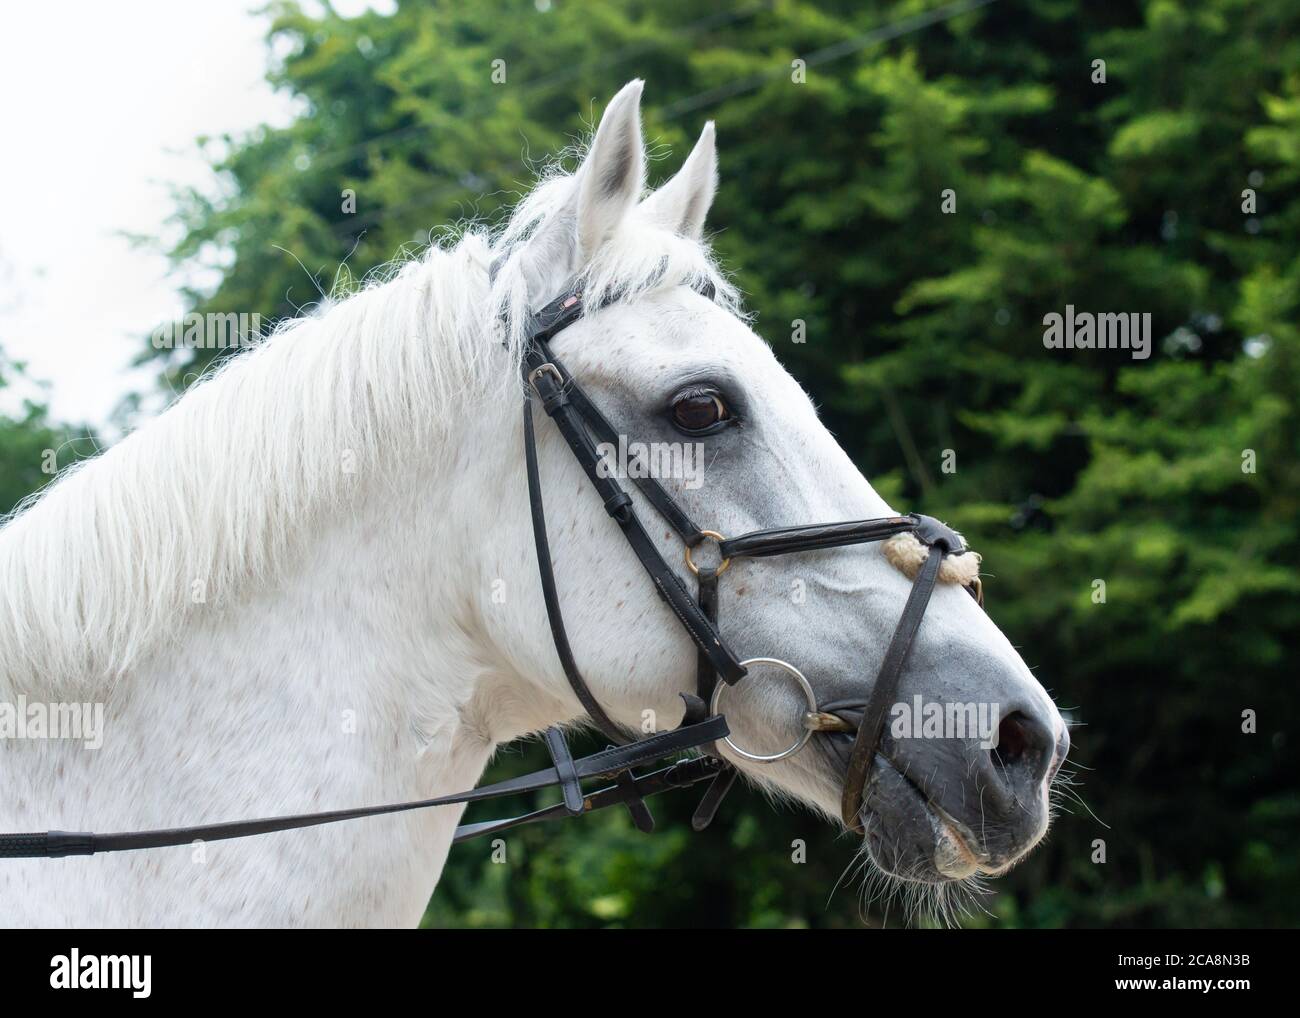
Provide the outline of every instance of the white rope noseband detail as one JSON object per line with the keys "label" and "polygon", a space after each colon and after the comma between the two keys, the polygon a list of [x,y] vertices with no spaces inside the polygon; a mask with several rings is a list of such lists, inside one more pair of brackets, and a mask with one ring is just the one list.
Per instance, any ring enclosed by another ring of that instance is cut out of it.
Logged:
{"label": "white rope noseband detail", "polygon": [[[911,532],[894,535],[882,544],[882,550],[888,561],[910,579],[914,580],[930,552],[930,548],[923,543]],[[978,582],[981,555],[968,550],[963,554],[945,556],[940,567],[938,578],[941,582],[952,583],[969,586]]]}

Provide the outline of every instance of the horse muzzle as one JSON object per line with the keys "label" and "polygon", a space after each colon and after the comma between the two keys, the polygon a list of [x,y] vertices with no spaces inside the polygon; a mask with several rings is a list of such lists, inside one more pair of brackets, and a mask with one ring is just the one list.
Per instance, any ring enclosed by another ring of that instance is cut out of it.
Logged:
{"label": "horse muzzle", "polygon": [[[1068,735],[1043,713],[1020,707],[1000,716],[992,745],[980,738],[899,738],[887,727],[882,731],[862,788],[855,830],[862,834],[871,857],[883,871],[902,879],[938,884],[982,874],[1001,875],[1027,854],[1045,834],[1049,821],[1047,790],[1070,749]],[[818,739],[836,772],[848,780],[856,734],[827,725]],[[828,703],[823,711],[856,732],[865,704]]]}

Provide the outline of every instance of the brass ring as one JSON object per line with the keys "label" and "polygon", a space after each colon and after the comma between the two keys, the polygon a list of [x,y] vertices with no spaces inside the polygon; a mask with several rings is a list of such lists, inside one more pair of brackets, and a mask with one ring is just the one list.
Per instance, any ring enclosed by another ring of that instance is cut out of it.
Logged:
{"label": "brass ring", "polygon": [[[685,561],[688,568],[693,575],[699,575],[699,567],[693,562],[691,545],[686,545],[685,550]],[[702,530],[698,532],[703,536],[711,538],[720,544],[727,539],[721,534],[710,530]],[[729,567],[731,559],[727,557],[722,559],[716,570],[716,575],[720,576]]]}

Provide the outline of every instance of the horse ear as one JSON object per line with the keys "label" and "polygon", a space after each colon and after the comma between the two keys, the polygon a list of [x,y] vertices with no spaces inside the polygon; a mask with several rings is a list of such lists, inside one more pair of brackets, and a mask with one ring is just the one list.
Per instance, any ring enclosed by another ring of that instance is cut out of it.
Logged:
{"label": "horse ear", "polygon": [[642,209],[650,220],[692,240],[698,240],[702,234],[704,223],[717,188],[717,159],[714,122],[710,121],[705,126],[694,148],[677,174],[652,194],[643,204]]}
{"label": "horse ear", "polygon": [[603,116],[590,149],[576,175],[578,179],[577,228],[579,264],[585,264],[616,228],[639,199],[645,185],[645,164],[640,115],[640,102],[644,81],[636,78],[622,88],[610,102]]}
{"label": "horse ear", "polygon": [[[639,198],[644,188],[645,161],[641,131],[639,106],[643,82],[637,78],[625,86],[610,100],[585,159],[572,176],[547,185],[566,188],[562,200],[535,228],[516,262],[531,302],[544,302],[589,261],[597,249],[606,241]],[[493,274],[511,259],[509,249],[492,270]]]}

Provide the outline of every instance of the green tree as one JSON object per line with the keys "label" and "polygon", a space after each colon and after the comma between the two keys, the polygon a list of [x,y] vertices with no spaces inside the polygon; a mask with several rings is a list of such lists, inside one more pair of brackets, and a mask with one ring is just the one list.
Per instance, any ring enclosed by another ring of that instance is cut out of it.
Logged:
{"label": "green tree", "polygon": [[[95,448],[94,435],[88,432],[74,437],[67,428],[51,422],[46,405],[28,396],[21,400],[16,413],[0,413],[0,514],[11,514],[25,499],[53,479],[54,472],[93,452]],[[33,385],[22,363],[10,359],[0,349],[0,392],[10,388],[32,389]]]}

